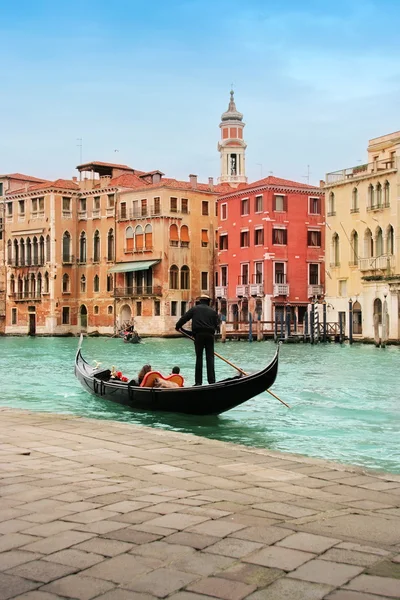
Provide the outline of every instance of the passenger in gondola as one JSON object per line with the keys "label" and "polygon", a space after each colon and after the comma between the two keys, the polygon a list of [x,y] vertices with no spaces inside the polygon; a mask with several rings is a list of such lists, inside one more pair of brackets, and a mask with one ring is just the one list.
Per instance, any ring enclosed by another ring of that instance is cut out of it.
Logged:
{"label": "passenger in gondola", "polygon": [[174,366],[172,369],[171,374],[180,374],[180,367],[178,366]]}
{"label": "passenger in gondola", "polygon": [[152,370],[151,365],[147,364],[143,366],[138,375],[138,384],[139,386],[142,382],[146,374]]}

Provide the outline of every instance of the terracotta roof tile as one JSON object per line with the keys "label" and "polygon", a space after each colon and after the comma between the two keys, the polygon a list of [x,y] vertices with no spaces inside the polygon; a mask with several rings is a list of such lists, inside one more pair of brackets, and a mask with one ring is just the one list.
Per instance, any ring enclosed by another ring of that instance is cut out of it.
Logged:
{"label": "terracotta roof tile", "polygon": [[39,182],[43,182],[47,180],[43,179],[42,179],[27,175],[26,175],[19,173],[10,173],[12,174],[8,174],[0,175],[0,179],[6,178],[9,179],[26,181]]}
{"label": "terracotta roof tile", "polygon": [[79,191],[79,185],[71,180],[58,179],[54,181],[44,181],[41,183],[21,188],[7,192],[7,195],[11,195],[25,193],[35,191],[39,191],[53,188],[70,189],[74,190]]}
{"label": "terracotta roof tile", "polygon": [[273,176],[269,176],[263,179],[250,183],[245,186],[249,188],[258,187],[264,185],[273,185],[280,186],[295,187],[305,189],[320,189],[315,186],[294,181],[275,177]]}
{"label": "terracotta roof tile", "polygon": [[79,170],[84,170],[84,167],[94,166],[105,167],[127,170],[138,173],[145,173],[142,171],[138,171],[129,166],[123,164],[119,164],[97,161],[92,161],[90,162],[84,163],[75,167]]}

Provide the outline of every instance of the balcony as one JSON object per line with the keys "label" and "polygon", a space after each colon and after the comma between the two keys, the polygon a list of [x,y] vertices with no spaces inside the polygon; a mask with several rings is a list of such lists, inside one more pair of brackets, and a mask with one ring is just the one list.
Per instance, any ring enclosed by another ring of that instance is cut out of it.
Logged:
{"label": "balcony", "polygon": [[374,162],[356,166],[333,172],[327,174],[326,181],[326,185],[336,184],[338,183],[360,179],[381,173],[397,169],[396,159],[381,159]]}
{"label": "balcony", "polygon": [[68,210],[63,210],[62,213],[62,218],[65,219],[72,219],[72,211]]}
{"label": "balcony", "polygon": [[284,284],[278,283],[280,284],[274,284],[273,289],[273,295],[274,297],[283,296],[289,296],[289,284]]}
{"label": "balcony", "polygon": [[256,284],[250,284],[249,288],[249,292],[251,296],[263,296],[264,294],[264,288],[263,284],[259,283],[254,283]]}
{"label": "balcony", "polygon": [[115,213],[115,207],[110,207],[106,208],[106,217],[114,217]]}
{"label": "balcony", "polygon": [[70,265],[74,263],[75,257],[72,255],[68,256],[63,256],[62,259],[62,264],[65,265]]}
{"label": "balcony", "polygon": [[395,256],[391,255],[384,254],[378,257],[364,258],[359,259],[359,269],[363,272],[367,271],[384,270],[389,270],[395,267]]}
{"label": "balcony", "polygon": [[308,298],[312,298],[322,296],[323,294],[323,286],[319,284],[313,284],[308,286]]}
{"label": "balcony", "polygon": [[217,298],[227,299],[227,286],[216,286],[215,290],[215,294]]}
{"label": "balcony", "polygon": [[44,266],[45,263],[43,258],[41,258],[35,257],[37,258],[26,260],[28,259],[21,259],[21,258],[17,260],[15,259],[7,260],[7,265],[13,267],[40,267]]}
{"label": "balcony", "polygon": [[249,286],[247,285],[237,285],[236,288],[236,296],[240,298],[241,297],[245,297],[249,295]]}
{"label": "balcony", "polygon": [[87,220],[87,211],[85,210],[80,210],[82,211],[78,211],[78,220]]}
{"label": "balcony", "polygon": [[9,294],[9,297],[13,299],[15,301],[41,301],[41,294],[38,292],[17,292]]}
{"label": "balcony", "polygon": [[158,207],[148,206],[150,207],[143,207],[139,209],[131,209],[129,212],[129,218],[132,219],[138,219],[151,217],[156,216],[160,216],[161,214],[161,209],[162,208]]}
{"label": "balcony", "polygon": [[92,214],[92,218],[95,219],[99,219],[101,217],[101,213],[100,209],[93,209]]}
{"label": "balcony", "polygon": [[120,288],[115,288],[113,294],[115,298],[126,298],[148,296],[162,296],[162,286],[130,286],[130,287]]}

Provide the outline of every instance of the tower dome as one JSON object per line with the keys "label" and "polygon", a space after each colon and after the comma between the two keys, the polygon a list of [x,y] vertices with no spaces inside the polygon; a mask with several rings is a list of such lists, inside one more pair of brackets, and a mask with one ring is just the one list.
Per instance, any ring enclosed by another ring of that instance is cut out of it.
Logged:
{"label": "tower dome", "polygon": [[237,110],[234,98],[234,91],[230,90],[230,100],[228,110],[222,114],[220,126],[221,132],[221,139],[218,145],[218,151],[220,152],[221,164],[221,173],[219,179],[221,183],[229,183],[233,186],[243,182],[247,182],[247,178],[245,174],[245,151],[247,146],[243,138],[243,131],[245,124],[243,121],[243,115]]}

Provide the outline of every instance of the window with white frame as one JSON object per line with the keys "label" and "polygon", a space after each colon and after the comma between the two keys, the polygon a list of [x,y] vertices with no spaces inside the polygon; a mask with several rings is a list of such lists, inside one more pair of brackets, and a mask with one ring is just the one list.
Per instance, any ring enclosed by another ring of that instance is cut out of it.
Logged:
{"label": "window with white frame", "polygon": [[340,297],[347,297],[347,280],[345,279],[343,279],[338,281],[338,293]]}
{"label": "window with white frame", "polygon": [[263,282],[263,263],[262,261],[258,261],[254,263],[254,270],[255,268],[254,277],[254,282],[257,284],[262,284]]}
{"label": "window with white frame", "polygon": [[209,274],[210,273],[202,271],[204,272],[201,272],[201,289],[202,291],[206,291],[210,288],[208,286],[209,278]]}
{"label": "window with white frame", "polygon": [[228,284],[228,266],[224,266],[226,265],[222,266],[221,267],[221,286],[226,287]]}
{"label": "window with white frame", "polygon": [[321,212],[320,203],[320,198],[316,197],[310,197],[309,200],[309,214],[320,214]]}
{"label": "window with white frame", "polygon": [[273,227],[272,232],[272,241],[273,245],[287,245],[287,232],[286,228]]}
{"label": "window with white frame", "polygon": [[242,230],[240,233],[240,245],[243,249],[243,247],[248,247],[249,245],[249,230]]}
{"label": "window with white frame", "polygon": [[249,284],[249,263],[242,263],[241,266],[241,273],[240,282],[242,285],[246,285]]}
{"label": "window with white frame", "polygon": [[286,282],[286,263],[284,262],[275,262],[274,265],[274,280],[275,284],[285,284]]}
{"label": "window with white frame", "polygon": [[219,239],[219,250],[228,250],[228,234],[226,233],[222,234],[220,234]]}
{"label": "window with white frame", "polygon": [[255,212],[258,213],[262,212],[263,210],[263,196],[261,195],[255,197]]}
{"label": "window with white frame", "polygon": [[287,205],[286,196],[279,194],[275,194],[273,200],[273,211],[278,212],[283,212],[287,211]]}
{"label": "window with white frame", "polygon": [[258,226],[255,228],[254,235],[254,242],[256,246],[265,244],[264,243],[264,230],[262,226]]}
{"label": "window with white frame", "polygon": [[242,216],[250,214],[249,213],[249,199],[247,198],[245,198],[241,200],[241,214]]}
{"label": "window with white frame", "polygon": [[[226,220],[227,218],[228,213],[227,204],[225,203],[223,204],[221,204],[221,220]],[[11,212],[12,214],[12,211]]]}
{"label": "window with white frame", "polygon": [[319,230],[308,230],[307,235],[307,243],[308,247],[320,247],[321,245],[321,231]]}
{"label": "window with white frame", "polygon": [[309,285],[319,285],[320,280],[319,276],[320,270],[320,265],[317,263],[309,263]]}

